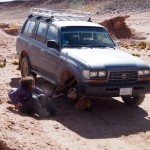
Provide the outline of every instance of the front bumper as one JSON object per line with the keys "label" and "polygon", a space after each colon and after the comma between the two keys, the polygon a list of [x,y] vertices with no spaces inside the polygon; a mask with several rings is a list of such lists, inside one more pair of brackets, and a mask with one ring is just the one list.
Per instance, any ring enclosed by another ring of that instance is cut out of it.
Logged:
{"label": "front bumper", "polygon": [[132,88],[132,94],[131,96],[141,95],[145,94],[150,93],[150,82],[137,82],[139,83],[125,84],[118,84],[116,85],[112,84],[114,85],[109,84],[97,85],[92,84],[80,83],[78,86],[78,88],[80,95],[84,96],[88,98],[92,98],[107,97],[114,97],[123,96],[121,95],[120,94],[120,89],[123,88]]}

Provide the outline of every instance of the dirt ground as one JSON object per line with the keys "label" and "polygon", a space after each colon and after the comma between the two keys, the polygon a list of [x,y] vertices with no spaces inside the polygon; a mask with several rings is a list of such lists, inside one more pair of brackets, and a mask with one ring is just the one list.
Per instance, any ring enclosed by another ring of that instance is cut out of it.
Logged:
{"label": "dirt ground", "polygon": [[[128,149],[137,150],[150,150],[150,94],[147,94],[144,102],[138,108],[125,106],[120,97],[114,98],[104,98],[100,100],[95,100],[93,104],[93,108],[91,112],[76,110],[73,102],[61,97],[55,100],[55,107],[57,111],[57,115],[48,119],[39,120],[37,117],[30,117],[20,113],[15,110],[12,104],[8,103],[9,99],[7,94],[10,88],[18,87],[20,78],[20,71],[16,69],[18,66],[13,63],[15,60],[15,46],[16,36],[9,35],[4,32],[2,28],[0,28],[0,58],[6,58],[7,62],[5,67],[0,69],[0,150],[76,150],[130,150]],[[135,29],[143,35],[146,36],[145,41],[149,41],[150,27],[150,18],[147,13],[142,13],[140,14],[132,15],[127,19],[127,23],[130,27]],[[0,23],[15,23],[20,26],[28,13],[15,13],[12,15],[12,10],[10,9],[4,11],[0,11]],[[123,48],[123,51],[130,53],[136,53],[140,54],[140,58],[150,64],[150,51],[138,49],[135,50]],[[39,77],[37,80],[37,85],[41,85],[45,89],[49,83]],[[132,39],[121,40],[121,42],[128,43]],[[18,9],[17,12],[21,12],[21,9]],[[100,20],[106,19],[104,18]]]}

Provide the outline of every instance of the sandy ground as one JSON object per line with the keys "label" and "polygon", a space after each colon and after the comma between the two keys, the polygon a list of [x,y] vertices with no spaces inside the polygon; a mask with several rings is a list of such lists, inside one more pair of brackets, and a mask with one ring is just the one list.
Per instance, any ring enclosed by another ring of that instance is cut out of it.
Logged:
{"label": "sandy ground", "polygon": [[[124,105],[120,98],[107,98],[95,101],[93,105],[93,109],[91,112],[79,111],[74,108],[74,103],[65,99],[62,97],[54,101],[57,112],[57,115],[48,119],[42,120],[38,120],[38,118],[26,116],[16,111],[12,105],[8,103],[9,100],[7,94],[9,89],[19,85],[20,73],[17,69],[17,66],[12,63],[14,61],[15,45],[16,36],[11,36],[7,34],[0,28],[0,57],[6,57],[7,61],[6,67],[0,69],[0,140],[0,150],[51,150],[49,149],[58,150],[130,150],[128,149],[137,150],[149,150],[150,148],[150,94],[147,94],[144,102],[137,108],[128,107]],[[126,22],[133,28],[138,30],[141,34],[150,33],[150,19],[148,15],[143,13],[143,14],[132,16]],[[0,12],[1,23],[11,23],[22,24],[26,14],[23,13],[12,15],[10,10]],[[150,64],[150,51],[141,50],[123,49],[125,51],[129,53],[139,53],[142,59]],[[39,78],[38,77],[37,84],[45,87],[48,83]]]}

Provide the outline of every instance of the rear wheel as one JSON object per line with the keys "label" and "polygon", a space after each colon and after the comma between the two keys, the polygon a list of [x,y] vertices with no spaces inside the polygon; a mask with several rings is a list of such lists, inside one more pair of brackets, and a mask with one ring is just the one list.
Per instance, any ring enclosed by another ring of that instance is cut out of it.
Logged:
{"label": "rear wheel", "polygon": [[24,57],[21,62],[21,76],[24,77],[29,76],[33,76],[34,79],[36,79],[36,74],[31,72],[31,65],[29,59],[26,57]]}
{"label": "rear wheel", "polygon": [[138,106],[139,105],[144,101],[145,95],[140,95],[136,96],[123,96],[122,99],[123,100],[125,104],[132,106]]}
{"label": "rear wheel", "polygon": [[23,77],[30,76],[31,72],[31,67],[29,59],[26,57],[24,57],[21,62],[21,76]]}

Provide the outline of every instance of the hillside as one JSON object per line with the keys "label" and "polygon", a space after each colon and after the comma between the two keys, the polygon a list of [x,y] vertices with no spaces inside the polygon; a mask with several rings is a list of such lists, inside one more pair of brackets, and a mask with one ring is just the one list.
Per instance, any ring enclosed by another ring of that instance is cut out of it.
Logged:
{"label": "hillside", "polygon": [[150,9],[150,2],[147,0],[128,0],[124,1],[120,0],[39,0],[21,1],[16,0],[16,1],[0,5],[1,9],[3,6],[12,7],[20,7],[24,6],[29,7],[41,7],[56,8],[60,9],[61,8],[67,8],[78,9],[82,9],[93,12],[94,13],[102,15],[107,14],[128,14],[137,13],[148,12]]}
{"label": "hillside", "polygon": [[16,22],[15,19],[19,20],[20,18],[19,24],[23,23],[25,18],[29,15],[30,10],[32,7],[36,7],[54,9],[72,9],[85,11],[89,12],[98,18],[97,22],[99,23],[100,21],[99,22],[100,18],[103,22],[106,17],[109,19],[112,17],[114,17],[122,15],[134,15],[134,19],[136,17],[140,17],[142,20],[142,17],[149,17],[150,15],[149,10],[150,12],[150,1],[146,0],[126,0],[125,2],[121,0],[33,0],[25,1],[17,0],[9,3],[4,3],[0,5],[1,12],[0,15],[0,22],[6,22],[6,24],[10,18],[12,22],[13,21]]}

